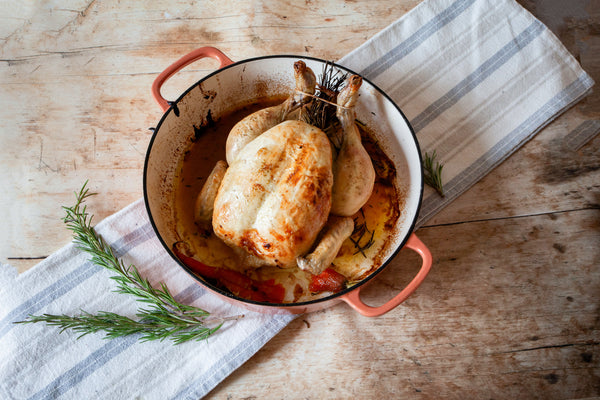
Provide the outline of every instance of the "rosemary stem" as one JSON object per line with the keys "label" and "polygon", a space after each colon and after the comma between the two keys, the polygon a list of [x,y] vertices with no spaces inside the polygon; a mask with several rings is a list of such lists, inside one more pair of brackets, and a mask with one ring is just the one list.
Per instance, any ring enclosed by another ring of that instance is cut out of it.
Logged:
{"label": "rosemary stem", "polygon": [[31,323],[44,322],[48,325],[60,327],[60,333],[67,329],[80,333],[80,337],[103,330],[106,338],[113,338],[135,334],[141,334],[139,340],[143,341],[171,339],[175,345],[192,340],[203,340],[218,331],[225,322],[239,320],[243,315],[227,317],[210,317],[210,313],[202,309],[179,303],[173,296],[165,284],[161,283],[159,288],[154,288],[147,279],[143,278],[134,265],[125,266],[121,260],[116,257],[113,250],[94,230],[91,224],[92,217],[88,215],[84,202],[86,198],[92,195],[86,188],[87,180],[77,195],[76,205],[63,208],[67,214],[63,219],[68,229],[74,233],[74,242],[77,247],[91,256],[92,262],[115,273],[111,278],[117,283],[116,292],[133,296],[140,302],[150,305],[148,309],[138,309],[137,320],[110,312],[101,311],[96,314],[91,314],[84,311],[78,316],[56,315],[47,314],[39,315],[30,315],[27,320],[15,323]]}

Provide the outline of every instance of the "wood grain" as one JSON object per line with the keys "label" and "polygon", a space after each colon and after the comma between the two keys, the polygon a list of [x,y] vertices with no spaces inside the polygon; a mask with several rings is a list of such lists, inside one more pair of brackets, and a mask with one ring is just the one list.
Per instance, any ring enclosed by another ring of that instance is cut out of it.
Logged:
{"label": "wood grain", "polygon": [[[345,306],[299,317],[213,392],[209,398],[260,398],[267,392],[278,398],[287,393],[299,393],[292,398],[348,398],[358,395],[374,398],[403,398],[418,393],[426,398],[539,398],[540,393],[548,394],[547,398],[581,398],[597,395],[600,388],[598,321],[600,298],[600,275],[597,270],[600,255],[597,251],[584,254],[579,250],[590,245],[600,248],[600,239],[597,234],[600,210],[595,209],[422,228],[419,232],[420,238],[430,245],[435,258],[434,268],[420,289],[400,307],[375,320],[348,313]],[[398,290],[410,277],[417,260],[412,254],[402,254],[365,293],[365,301],[380,304]],[[477,246],[479,237],[486,237],[486,245]]]}
{"label": "wood grain", "polygon": [[[600,138],[596,138],[575,151],[565,145],[565,138],[585,121],[600,119],[600,91],[595,90],[416,232],[434,253],[434,267],[423,285],[403,305],[376,320],[362,317],[343,305],[299,317],[206,397],[213,399],[285,398],[289,399],[360,398],[535,398],[556,399],[600,396]],[[0,181],[4,190],[0,198],[0,261],[25,271],[69,241],[70,235],[63,226],[61,205],[70,205],[85,180],[99,195],[89,200],[96,222],[142,197],[142,171],[151,128],[157,124],[162,113],[149,94],[152,81],[171,62],[194,48],[212,44],[235,60],[283,52],[337,60],[417,5],[419,0],[385,1],[308,0],[304,1],[140,1],[136,2],[63,0],[42,3],[0,1]],[[549,25],[597,83],[600,79],[600,8],[597,1],[520,0],[521,4]],[[364,300],[377,305],[393,295],[413,274],[420,259],[407,250],[364,292]],[[185,68],[164,86],[163,95],[170,100],[217,66],[214,61],[202,61]]]}

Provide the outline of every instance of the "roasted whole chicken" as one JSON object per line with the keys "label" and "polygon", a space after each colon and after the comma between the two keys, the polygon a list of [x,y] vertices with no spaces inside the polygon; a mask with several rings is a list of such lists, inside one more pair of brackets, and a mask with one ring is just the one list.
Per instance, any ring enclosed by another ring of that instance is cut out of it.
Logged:
{"label": "roasted whole chicken", "polygon": [[198,226],[211,231],[241,256],[248,268],[275,266],[283,268],[299,268],[316,275],[328,268],[336,256],[344,240],[352,234],[354,227],[352,216],[367,202],[373,189],[375,173],[370,157],[362,145],[353,107],[356,103],[362,80],[359,76],[351,76],[337,98],[337,116],[344,136],[339,151],[333,149],[327,136],[321,129],[293,117],[295,111],[312,101],[316,90],[316,79],[312,70],[301,61],[294,63],[295,90],[282,104],[257,111],[238,122],[229,133],[226,145],[226,161],[218,161],[196,200],[195,218]]}

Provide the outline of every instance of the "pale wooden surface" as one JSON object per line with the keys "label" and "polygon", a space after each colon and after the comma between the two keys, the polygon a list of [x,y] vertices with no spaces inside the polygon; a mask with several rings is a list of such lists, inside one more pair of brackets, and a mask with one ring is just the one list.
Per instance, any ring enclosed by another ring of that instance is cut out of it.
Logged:
{"label": "pale wooden surface", "polygon": [[[577,398],[600,396],[600,137],[576,151],[565,151],[563,138],[583,121],[600,118],[600,91],[596,90],[428,223],[418,234],[434,254],[434,268],[420,289],[400,307],[380,318],[361,317],[344,305],[299,317],[207,396],[212,399],[287,398]],[[0,183],[3,189],[0,198],[0,261],[26,270],[71,240],[61,221],[61,205],[71,204],[74,192],[89,178],[91,188],[101,194],[88,202],[98,221],[142,196],[142,169],[150,131],[162,114],[150,95],[150,83],[169,63],[198,46],[214,45],[236,60],[267,54],[292,53],[337,60],[418,4],[418,0],[386,1],[268,1],[136,2],[67,0],[60,2],[0,2]],[[550,25],[596,81],[600,81],[599,1],[521,0],[522,4]],[[418,263],[414,255],[403,253],[370,289],[368,299],[377,304],[398,290],[411,271],[399,265]],[[165,98],[173,98],[216,66],[209,60],[186,68],[164,87]]]}

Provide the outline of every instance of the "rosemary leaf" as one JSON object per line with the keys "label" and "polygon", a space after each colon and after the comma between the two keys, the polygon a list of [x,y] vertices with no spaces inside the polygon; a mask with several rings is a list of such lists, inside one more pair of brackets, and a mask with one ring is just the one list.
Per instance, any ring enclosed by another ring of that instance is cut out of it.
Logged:
{"label": "rosemary leaf", "polygon": [[[349,238],[354,245],[356,249],[353,255],[360,253],[366,258],[367,258],[365,251],[369,248],[374,244],[374,235],[375,231],[369,230],[366,223],[366,218],[363,210],[361,207],[360,212],[360,221],[358,217],[354,219],[354,225],[355,227],[353,232]],[[364,238],[367,238],[366,244],[364,239]]]}
{"label": "rosemary leaf", "polygon": [[[340,124],[336,117],[336,106],[322,101],[313,101],[303,114],[304,121],[323,130],[327,135],[337,154],[341,146],[342,139],[339,133],[340,129]],[[342,86],[346,79],[347,74],[343,73],[336,68],[330,62],[326,62],[321,73],[317,88],[317,97],[329,102],[336,103],[338,94]]]}
{"label": "rosemary leaf", "polygon": [[424,156],[424,179],[425,183],[433,188],[437,191],[440,196],[444,197],[445,195],[443,187],[442,177],[442,173],[443,165],[436,160],[437,156],[435,149],[431,155],[426,152]]}
{"label": "rosemary leaf", "polygon": [[84,201],[94,194],[87,191],[87,180],[77,195],[76,205],[63,208],[67,214],[63,219],[68,229],[73,232],[76,246],[90,255],[92,262],[116,274],[110,277],[117,283],[116,292],[134,296],[138,302],[146,304],[148,308],[139,309],[135,319],[109,312],[103,311],[93,314],[83,311],[79,316],[55,315],[51,314],[31,315],[26,320],[15,323],[31,323],[44,322],[49,325],[59,327],[61,332],[68,329],[80,334],[78,338],[88,334],[103,331],[107,339],[138,334],[140,341],[145,341],[171,339],[174,344],[178,344],[193,340],[203,340],[217,332],[226,321],[238,320],[244,315],[221,318],[210,318],[210,313],[202,309],[180,303],[174,298],[165,284],[161,283],[159,288],[154,288],[147,279],[143,278],[134,265],[125,266],[115,255],[112,249],[94,230],[91,223],[93,217],[88,215]]}

